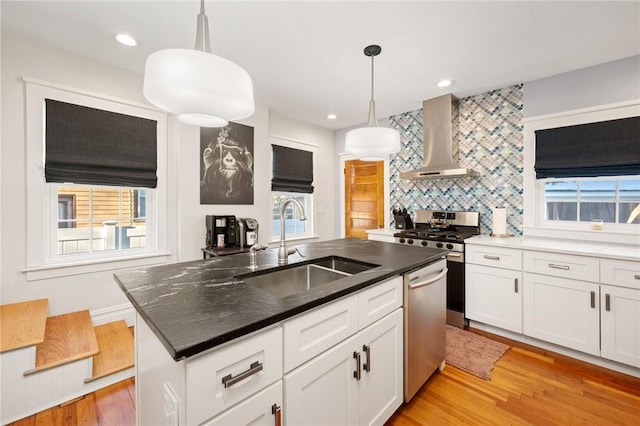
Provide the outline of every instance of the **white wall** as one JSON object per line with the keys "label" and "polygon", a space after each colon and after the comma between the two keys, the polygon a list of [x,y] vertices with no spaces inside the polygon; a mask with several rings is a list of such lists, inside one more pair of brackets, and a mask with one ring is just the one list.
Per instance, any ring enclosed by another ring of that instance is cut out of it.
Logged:
{"label": "white wall", "polygon": [[[113,271],[96,272],[45,280],[27,281],[22,270],[27,264],[27,245],[26,199],[24,84],[19,80],[22,76],[139,103],[146,103],[142,93],[142,76],[39,44],[2,32],[2,119],[0,160],[1,196],[0,303],[7,303],[38,298],[49,298],[51,315],[82,309],[99,310],[126,304],[127,300],[112,277]],[[332,131],[302,124],[277,116],[270,117],[268,108],[256,104],[256,114],[241,123],[255,127],[254,163],[255,179],[254,205],[228,206],[199,205],[199,128],[177,123],[174,117],[169,119],[168,210],[168,250],[172,252],[171,261],[201,260],[204,240],[206,214],[232,214],[242,217],[256,217],[261,227],[260,243],[267,244],[268,224],[271,219],[270,196],[270,125],[279,136],[295,140],[308,140],[318,144],[318,169],[328,172],[318,174],[319,178],[316,183],[317,231],[321,240],[334,238],[333,200],[335,156]]]}
{"label": "white wall", "polygon": [[524,100],[523,117],[527,118],[556,113],[632,100],[640,98],[640,87],[638,80],[640,73],[640,56],[634,56],[573,71],[530,82],[524,83]]}

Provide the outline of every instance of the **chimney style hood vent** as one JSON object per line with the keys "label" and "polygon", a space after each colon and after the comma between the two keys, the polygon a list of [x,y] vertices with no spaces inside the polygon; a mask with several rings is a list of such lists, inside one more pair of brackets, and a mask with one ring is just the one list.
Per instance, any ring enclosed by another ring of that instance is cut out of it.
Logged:
{"label": "chimney style hood vent", "polygon": [[424,167],[411,171],[400,173],[400,179],[436,179],[475,176],[481,176],[478,172],[471,169],[461,167],[457,164],[458,152],[458,99],[450,94],[423,101],[423,135]]}

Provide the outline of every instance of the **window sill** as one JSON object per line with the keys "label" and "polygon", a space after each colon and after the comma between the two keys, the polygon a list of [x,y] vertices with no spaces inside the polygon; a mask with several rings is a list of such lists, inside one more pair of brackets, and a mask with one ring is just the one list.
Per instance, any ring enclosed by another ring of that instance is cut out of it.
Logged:
{"label": "window sill", "polygon": [[559,239],[617,244],[638,245],[640,241],[640,227],[632,226],[626,229],[607,229],[606,223],[603,230],[579,229],[567,229],[566,226],[533,226],[523,227],[523,235],[527,237],[537,237]]}
{"label": "window sill", "polygon": [[171,254],[170,252],[164,252],[151,254],[105,259],[99,259],[59,264],[53,264],[34,266],[24,268],[20,271],[26,274],[26,281],[35,281],[60,277],[78,275],[122,269],[156,265],[166,263]]}

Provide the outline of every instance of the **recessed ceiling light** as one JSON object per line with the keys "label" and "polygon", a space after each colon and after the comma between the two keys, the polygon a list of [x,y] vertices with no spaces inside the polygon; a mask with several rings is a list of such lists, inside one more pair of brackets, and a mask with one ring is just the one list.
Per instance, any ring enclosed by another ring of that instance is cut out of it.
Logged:
{"label": "recessed ceiling light", "polygon": [[337,115],[332,113],[327,115],[327,119],[332,120],[333,120],[337,119]]}
{"label": "recessed ceiling light", "polygon": [[131,36],[126,34],[119,34],[116,36],[116,40],[122,44],[128,46],[135,46],[137,45],[137,41]]}
{"label": "recessed ceiling light", "polygon": [[443,79],[437,83],[437,87],[445,87],[450,86],[453,82],[453,80],[445,79]]}

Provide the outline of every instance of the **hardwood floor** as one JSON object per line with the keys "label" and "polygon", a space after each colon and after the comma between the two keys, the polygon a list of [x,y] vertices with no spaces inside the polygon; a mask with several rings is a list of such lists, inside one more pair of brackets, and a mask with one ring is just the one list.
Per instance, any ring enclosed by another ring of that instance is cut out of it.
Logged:
{"label": "hardwood floor", "polygon": [[[640,425],[640,379],[629,376],[476,330],[471,330],[512,346],[496,364],[489,382],[450,366],[431,378],[409,404],[403,405],[388,422],[386,426],[448,425],[471,424],[476,425],[563,425],[586,424],[611,425]],[[131,426],[135,424],[134,379],[127,379],[63,407],[56,407],[14,423],[9,426],[64,425],[94,425]]]}
{"label": "hardwood floor", "polygon": [[409,403],[401,407],[388,422],[386,426],[447,425],[469,424],[488,425],[568,425],[585,424],[608,425],[640,425],[640,379],[609,370],[507,339],[476,330],[470,330],[512,346],[495,365],[489,382],[450,366],[432,377]]}
{"label": "hardwood floor", "polygon": [[73,402],[67,404],[61,407],[57,406],[8,425],[6,426],[72,426],[76,425],[97,426],[135,426],[135,383],[133,377],[105,388],[101,389]]}

